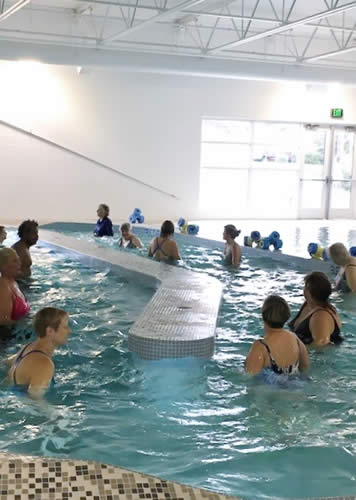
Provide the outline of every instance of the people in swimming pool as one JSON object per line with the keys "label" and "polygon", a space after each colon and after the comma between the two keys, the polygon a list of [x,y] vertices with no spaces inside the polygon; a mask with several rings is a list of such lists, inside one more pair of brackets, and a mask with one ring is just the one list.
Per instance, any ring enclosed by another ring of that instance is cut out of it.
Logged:
{"label": "people in swimming pool", "polygon": [[129,248],[143,248],[143,245],[140,239],[131,232],[131,226],[129,223],[125,223],[120,226],[121,236],[119,241],[119,245],[120,247]]}
{"label": "people in swimming pool", "polygon": [[304,278],[305,283],[304,292],[305,301],[296,316],[289,324],[290,327],[304,344],[320,347],[330,344],[339,344],[343,339],[340,334],[341,326],[341,320],[336,310],[329,301],[332,290],[331,284],[327,276],[321,272],[312,272]]}
{"label": "people in swimming pool", "polygon": [[239,244],[234,240],[239,235],[241,231],[237,229],[233,224],[229,224],[224,227],[223,238],[226,242],[224,250],[225,262],[230,265],[239,266],[241,259],[241,250]]}
{"label": "people in swimming pool", "polygon": [[340,270],[336,278],[335,283],[336,289],[340,289],[343,291],[349,291],[356,292],[356,258],[351,256],[344,245],[341,243],[336,243],[331,245],[329,249],[329,253],[331,258],[336,265],[340,266]]}
{"label": "people in swimming pool", "polygon": [[94,236],[97,237],[109,236],[113,236],[113,227],[112,222],[108,216],[110,210],[108,205],[104,204],[100,204],[97,210],[97,214],[99,218],[96,224],[94,231]]}
{"label": "people in swimming pool", "polygon": [[167,220],[162,223],[160,235],[161,236],[153,238],[149,246],[148,255],[159,261],[173,262],[181,259],[178,247],[176,242],[172,238],[174,234],[174,225],[171,221]]}
{"label": "people in swimming pool", "polygon": [[[30,305],[29,304],[16,283],[16,279],[21,268],[20,260],[15,250],[10,248],[0,249],[0,271],[1,275],[0,280],[0,326],[5,327],[11,327],[15,325],[18,320],[27,315],[30,309]],[[0,336],[6,333],[6,329],[2,328],[0,331]]]}
{"label": "people in swimming pool", "polygon": [[6,239],[7,238],[7,234],[6,230],[4,226],[0,226],[0,248],[2,248],[4,247],[3,243]]}
{"label": "people in swimming pool", "polygon": [[32,261],[30,251],[30,247],[36,244],[38,240],[38,222],[34,220],[24,220],[18,228],[18,235],[20,240],[15,243],[12,247],[17,253],[20,259],[21,263],[21,268],[17,277],[19,279],[25,279],[31,276],[31,271]]}
{"label": "people in swimming pool", "polygon": [[38,337],[36,341],[25,346],[15,355],[8,359],[8,363],[10,366],[8,374],[8,382],[13,386],[22,390],[27,391],[30,397],[36,399],[41,398],[54,381],[54,374],[55,368],[52,359],[55,350],[66,343],[71,330],[68,325],[69,318],[67,313],[63,310],[51,307],[46,307],[38,312],[35,316],[34,321],[34,328]]}
{"label": "people in swimming pool", "polygon": [[255,375],[266,369],[270,370],[279,375],[293,375],[297,374],[301,371],[307,370],[309,366],[309,358],[308,353],[303,343],[292,333],[283,328],[285,323],[290,318],[290,310],[286,301],[281,297],[277,295],[271,295],[264,301],[262,309],[262,315],[264,326],[264,338],[254,341],[246,360],[245,369],[247,373]]}

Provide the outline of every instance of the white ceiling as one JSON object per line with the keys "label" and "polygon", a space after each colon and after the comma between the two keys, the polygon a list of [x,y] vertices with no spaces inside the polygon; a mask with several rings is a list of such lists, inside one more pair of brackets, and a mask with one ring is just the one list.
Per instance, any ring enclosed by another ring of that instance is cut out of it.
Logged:
{"label": "white ceiling", "polygon": [[342,0],[0,0],[0,58],[14,59],[29,57],[60,64],[110,64],[154,71],[237,77],[282,78],[356,83],[356,1]]}

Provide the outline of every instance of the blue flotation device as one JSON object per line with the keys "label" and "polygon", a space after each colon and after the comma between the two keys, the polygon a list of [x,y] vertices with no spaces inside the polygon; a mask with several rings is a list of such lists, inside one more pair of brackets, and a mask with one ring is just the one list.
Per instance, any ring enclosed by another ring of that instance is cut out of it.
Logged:
{"label": "blue flotation device", "polygon": [[134,223],[138,222],[139,223],[143,223],[144,221],[144,217],[141,211],[141,209],[137,208],[135,208],[133,212],[130,216],[129,219],[130,223],[134,224]]}
{"label": "blue flotation device", "polygon": [[350,247],[349,252],[352,257],[356,257],[356,247],[354,246],[352,247]]}
{"label": "blue flotation device", "polygon": [[274,250],[278,250],[282,248],[284,242],[280,238],[280,232],[274,231],[267,237],[261,237],[260,231],[252,231],[250,236],[244,236],[244,245],[251,247],[255,244],[258,247],[262,249],[267,250],[272,246],[274,247]]}
{"label": "blue flotation device", "polygon": [[309,243],[307,249],[308,252],[312,258],[325,261],[329,260],[329,256],[327,252],[327,249],[322,247],[322,246],[317,243]]}
{"label": "blue flotation device", "polygon": [[186,234],[193,235],[197,235],[199,231],[199,226],[194,224],[188,224],[188,223],[185,219],[181,217],[178,221],[178,223],[177,223],[181,233]]}

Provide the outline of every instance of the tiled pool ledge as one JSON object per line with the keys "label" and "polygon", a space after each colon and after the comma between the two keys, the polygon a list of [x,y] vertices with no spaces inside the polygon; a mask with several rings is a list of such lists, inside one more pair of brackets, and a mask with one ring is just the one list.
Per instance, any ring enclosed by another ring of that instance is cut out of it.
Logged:
{"label": "tiled pool ledge", "polygon": [[191,272],[180,267],[172,266],[126,252],[120,252],[110,248],[97,246],[93,243],[77,239],[63,234],[41,229],[41,240],[61,252],[81,260],[93,267],[106,268],[110,266],[113,271],[117,270],[122,275],[139,284],[144,283],[159,288],[129,331],[129,349],[144,359],[174,358],[187,356],[210,357],[214,352],[216,322],[219,310],[222,292],[222,284],[216,279],[202,273]]}
{"label": "tiled pool ledge", "polygon": [[230,500],[234,498],[210,491],[192,487],[165,480],[113,466],[90,461],[70,460],[53,458],[24,456],[0,453],[0,500],[97,500],[141,500],[145,499],[160,500]]}

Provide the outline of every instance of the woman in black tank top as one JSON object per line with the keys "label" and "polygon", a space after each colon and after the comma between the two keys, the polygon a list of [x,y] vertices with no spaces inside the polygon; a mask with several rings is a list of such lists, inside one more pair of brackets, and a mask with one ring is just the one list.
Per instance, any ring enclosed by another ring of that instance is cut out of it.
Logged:
{"label": "woman in black tank top", "polygon": [[330,304],[329,299],[332,291],[331,284],[327,276],[321,272],[312,272],[305,277],[305,282],[304,293],[305,301],[295,318],[289,324],[289,326],[304,344],[312,344],[319,347],[327,345],[340,343],[343,339],[340,333],[341,325],[341,321],[335,308]]}

